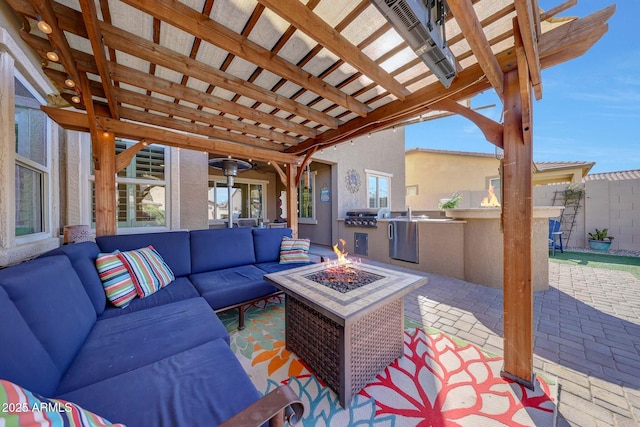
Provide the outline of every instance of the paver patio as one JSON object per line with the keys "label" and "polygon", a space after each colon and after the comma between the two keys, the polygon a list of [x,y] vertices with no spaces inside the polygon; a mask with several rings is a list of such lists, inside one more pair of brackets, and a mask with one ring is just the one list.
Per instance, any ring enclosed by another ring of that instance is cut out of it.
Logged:
{"label": "paver patio", "polygon": [[[640,426],[640,280],[626,272],[550,263],[550,290],[534,293],[534,365],[537,372],[545,372],[558,378],[559,390],[558,426]],[[503,355],[503,322],[502,291],[443,276],[428,274],[429,283],[405,296],[405,315],[472,343],[492,353]]]}

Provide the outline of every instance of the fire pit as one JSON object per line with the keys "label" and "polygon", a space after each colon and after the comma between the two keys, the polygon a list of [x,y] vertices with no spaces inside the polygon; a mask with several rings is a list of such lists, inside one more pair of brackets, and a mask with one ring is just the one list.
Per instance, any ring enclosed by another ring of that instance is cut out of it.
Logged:
{"label": "fire pit", "polygon": [[347,408],[353,396],[367,384],[384,368],[403,353],[404,337],[404,295],[427,282],[426,278],[419,276],[362,263],[356,263],[346,260],[346,253],[336,250],[338,261],[326,262],[265,275],[266,280],[285,292],[286,348],[294,353],[307,363],[317,376],[326,382],[336,393],[342,406]]}

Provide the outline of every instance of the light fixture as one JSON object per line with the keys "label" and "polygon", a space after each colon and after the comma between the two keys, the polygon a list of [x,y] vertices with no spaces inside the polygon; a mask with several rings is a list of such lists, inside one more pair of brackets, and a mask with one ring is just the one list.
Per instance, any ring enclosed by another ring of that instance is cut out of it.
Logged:
{"label": "light fixture", "polygon": [[333,147],[335,152],[336,149],[337,151],[337,145],[335,145]]}
{"label": "light fixture", "polygon": [[37,27],[44,33],[48,35],[52,33],[53,31],[52,27],[46,22],[38,15],[38,20]]}
{"label": "light fixture", "polygon": [[371,133],[368,133],[368,136],[366,137],[371,138]]}
{"label": "light fixture", "polygon": [[108,131],[104,131],[103,134],[103,136],[106,137],[104,138],[109,137],[109,133]]}
{"label": "light fixture", "polygon": [[75,81],[69,76],[64,82],[66,86],[70,88],[74,88],[76,85]]}
{"label": "light fixture", "polygon": [[396,130],[396,129],[394,125],[392,129],[395,134]]}
{"label": "light fixture", "polygon": [[72,102],[73,102],[77,104],[78,104],[82,101],[81,100],[80,96],[76,95],[75,95],[71,97]]}
{"label": "light fixture", "polygon": [[50,61],[57,62],[61,59],[60,58],[57,52],[53,51],[48,51],[46,54],[46,56]]}
{"label": "light fixture", "polygon": [[350,145],[354,146],[352,145],[354,145],[354,141],[352,140],[350,141]]}
{"label": "light fixture", "polygon": [[141,141],[143,146],[145,146],[145,147],[149,145],[149,143],[145,140],[144,139]]}

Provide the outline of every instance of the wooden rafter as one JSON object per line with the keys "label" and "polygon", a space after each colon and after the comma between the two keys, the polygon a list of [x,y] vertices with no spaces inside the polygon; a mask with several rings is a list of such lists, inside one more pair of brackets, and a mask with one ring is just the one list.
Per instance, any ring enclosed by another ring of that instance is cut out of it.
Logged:
{"label": "wooden rafter", "polygon": [[94,0],[79,0],[82,11],[82,15],[91,45],[94,57],[99,73],[104,91],[112,117],[118,118],[117,103],[113,91],[107,63],[106,55],[98,20],[96,8]]}
{"label": "wooden rafter", "polygon": [[298,29],[317,41],[363,74],[383,87],[399,99],[403,100],[409,92],[381,67],[353,45],[337,31],[320,18],[304,5],[297,0],[257,0],[262,4],[292,24]]}
{"label": "wooden rafter", "polygon": [[142,0],[123,0],[124,2],[210,43],[289,80],[314,92],[321,94],[336,103],[362,116],[367,115],[367,109],[364,104],[282,58],[278,56],[273,56],[270,51],[230,30],[180,2],[172,2],[168,0],[157,0],[153,2],[149,2]]}
{"label": "wooden rafter", "polygon": [[187,77],[193,77],[203,81],[206,81],[242,96],[258,100],[267,104],[276,106],[300,116],[305,117],[332,128],[337,128],[339,121],[332,117],[251,83],[198,61],[188,56],[181,54],[110,25],[102,23],[101,27],[106,44],[118,50],[181,73]]}
{"label": "wooden rafter", "polygon": [[567,0],[559,5],[540,14],[540,21],[544,21],[553,17],[560,13],[561,13],[577,5],[578,1],[576,0]]}
{"label": "wooden rafter", "polygon": [[[299,163],[297,156],[265,149],[244,146],[224,141],[208,139],[135,123],[125,122],[103,117],[97,117],[97,123],[100,130],[116,133],[119,137],[137,140],[144,139],[150,143],[155,143],[170,146],[225,155],[233,153],[235,155],[265,161],[277,161],[283,163]],[[57,108],[44,106],[40,108],[53,120],[61,126],[68,129],[87,132],[89,128],[89,122],[86,114]]]}
{"label": "wooden rafter", "polygon": [[115,162],[115,172],[117,173],[121,170],[128,166],[131,161],[135,156],[138,152],[145,148],[148,144],[146,140],[142,140],[129,147],[123,151],[116,155]]}
{"label": "wooden rafter", "polygon": [[[144,96],[143,94],[123,89],[117,89],[116,92],[123,103],[166,114],[188,119],[192,122],[198,122],[227,129],[231,129],[246,134],[254,135],[258,137],[283,143],[289,145],[296,145],[302,141],[300,139],[283,133],[274,131],[264,128],[251,125],[244,122],[227,118],[220,115],[177,104],[157,98]],[[253,138],[255,145],[260,144],[266,141]],[[274,145],[275,150],[285,148]],[[245,137],[250,140],[252,137]],[[215,136],[222,138],[222,136]]]}
{"label": "wooden rafter", "polygon": [[305,156],[300,166],[299,166],[297,175],[295,180],[296,186],[296,188],[300,184],[302,177],[302,175],[306,167],[311,163],[312,159],[312,157],[315,153],[318,147],[314,147],[314,148],[308,151]]}
{"label": "wooden rafter", "polygon": [[271,124],[278,128],[284,129],[290,132],[313,138],[317,133],[314,129],[288,121],[279,117],[272,116],[258,110],[211,95],[202,92],[159,77],[150,76],[146,73],[121,65],[111,63],[110,68],[113,78],[125,83],[166,95],[174,97],[219,111],[229,113],[239,117]]}
{"label": "wooden rafter", "polygon": [[[536,20],[534,17],[534,12],[531,0],[514,0],[517,13],[517,19],[525,55],[528,65],[529,75],[536,99],[542,99],[542,94],[541,69],[538,48],[538,34],[536,28]],[[539,12],[535,11],[537,17]]]}
{"label": "wooden rafter", "polygon": [[478,19],[471,0],[449,0],[447,3],[460,28],[484,72],[499,96],[502,99],[504,88],[504,76],[501,68],[495,56],[492,51],[483,29]]}

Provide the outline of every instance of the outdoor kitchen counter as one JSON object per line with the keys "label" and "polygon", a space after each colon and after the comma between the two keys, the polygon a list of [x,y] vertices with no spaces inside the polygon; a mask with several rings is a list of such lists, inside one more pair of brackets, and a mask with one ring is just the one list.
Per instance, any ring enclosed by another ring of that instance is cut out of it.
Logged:
{"label": "outdoor kitchen counter", "polygon": [[[464,279],[464,226],[467,221],[447,219],[427,219],[417,218],[419,239],[418,264],[389,258],[388,224],[391,219],[378,219],[378,228],[360,227],[345,227],[343,218],[338,220],[338,236],[345,240],[345,250],[354,258],[360,257],[411,269]],[[359,254],[354,250],[356,233],[367,233],[368,248],[367,255]]]}

